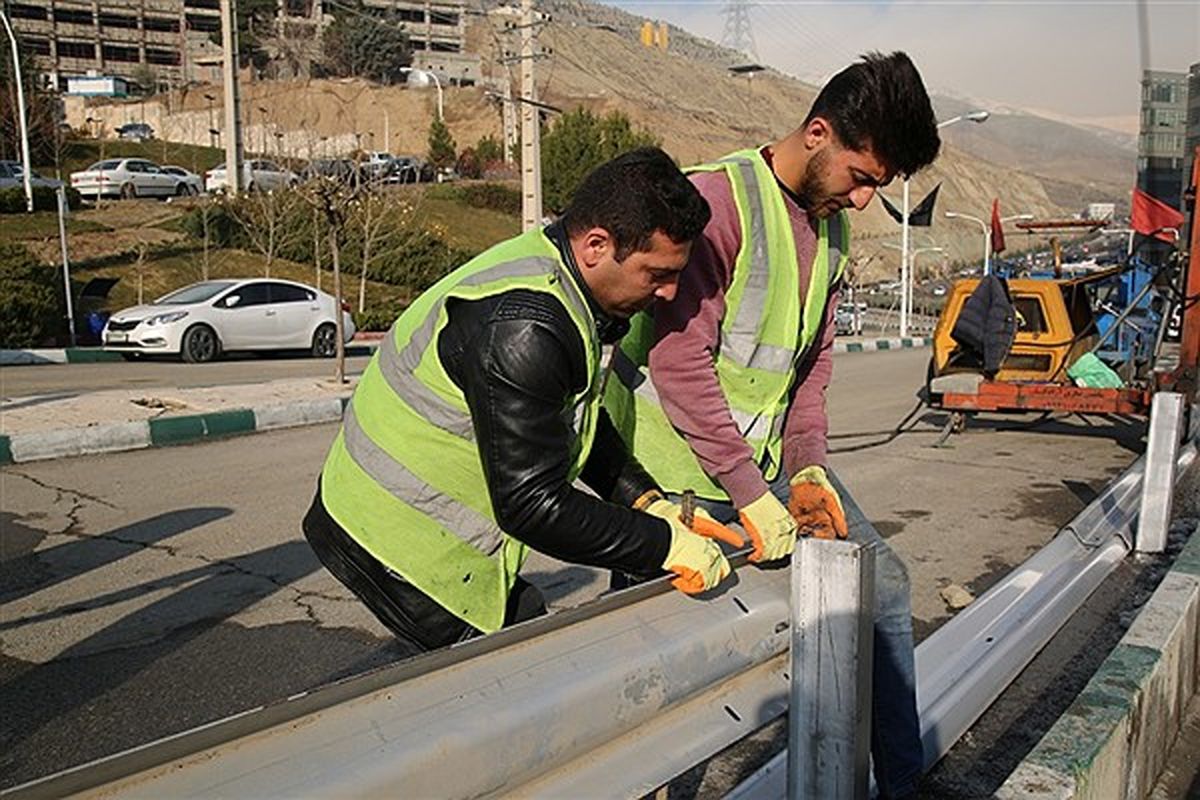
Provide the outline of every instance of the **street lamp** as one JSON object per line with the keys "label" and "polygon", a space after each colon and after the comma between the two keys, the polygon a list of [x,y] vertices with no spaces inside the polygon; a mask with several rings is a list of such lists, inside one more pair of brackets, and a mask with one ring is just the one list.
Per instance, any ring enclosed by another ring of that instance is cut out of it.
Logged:
{"label": "street lamp", "polygon": [[427,86],[431,79],[436,87],[437,94],[438,120],[444,120],[443,105],[443,90],[439,79],[435,72],[411,67],[401,67],[398,72],[409,76],[410,80],[414,78],[418,81],[417,86]]}
{"label": "street lamp", "polygon": [[990,272],[990,259],[989,226],[984,220],[970,215],[947,211],[944,216],[948,219],[962,219],[974,222],[981,227],[983,239],[983,252],[984,256],[983,267],[983,275],[987,276]]}
{"label": "street lamp", "polygon": [[18,44],[13,30],[6,14],[0,11],[0,19],[3,23],[11,44],[12,55],[17,97],[22,150],[23,181],[27,204],[27,212],[31,214],[34,210],[34,203],[32,189],[32,172],[30,158],[28,136],[28,128],[22,76],[20,68]]}
{"label": "street lamp", "polygon": [[[900,333],[902,337],[907,335],[909,309],[909,286],[911,279],[907,272],[909,245],[910,177],[905,175],[902,185],[902,221],[901,244],[902,268],[901,281],[902,295],[900,321]],[[990,112],[986,110],[974,110],[964,114],[958,115],[937,123],[937,128],[940,129],[964,120],[976,123],[982,123],[990,117]]]}

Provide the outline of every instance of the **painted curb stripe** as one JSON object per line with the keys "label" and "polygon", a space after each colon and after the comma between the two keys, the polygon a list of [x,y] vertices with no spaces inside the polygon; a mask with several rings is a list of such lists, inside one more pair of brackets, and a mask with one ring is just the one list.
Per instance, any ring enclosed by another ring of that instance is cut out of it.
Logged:
{"label": "painted curb stripe", "polygon": [[169,418],[150,419],[150,430],[152,445],[157,446],[180,444],[207,438],[213,438],[255,431],[255,421],[254,412],[249,409],[236,410]]}
{"label": "painted curb stripe", "polygon": [[[1072,798],[1091,795],[1093,784],[1116,769],[1124,773],[1143,746],[1128,740],[1145,703],[1168,669],[1190,672],[1193,666],[1164,658],[1164,653],[1179,646],[1178,637],[1191,635],[1184,624],[1190,609],[1200,594],[1200,536],[1194,535],[1185,545],[1172,566],[1122,638],[1070,706],[1007,778],[996,797]],[[1121,764],[1110,763],[1119,755]]]}
{"label": "painted curb stripe", "polygon": [[125,360],[121,353],[94,349],[67,348],[64,352],[67,363],[84,363],[117,362]]}
{"label": "painted curb stripe", "polygon": [[150,445],[149,427],[145,421],[135,421],[77,428],[10,434],[8,438],[12,461],[16,463],[82,455],[144,448]]}
{"label": "painted curb stripe", "polygon": [[[54,364],[105,363],[121,362],[125,359],[121,352],[103,350],[99,348],[60,348],[56,349],[0,349],[0,366],[24,366]],[[375,342],[367,342],[347,346],[345,352],[348,357],[367,356],[372,355],[379,345]]]}
{"label": "painted curb stripe", "polygon": [[13,463],[10,441],[10,437],[6,435],[0,435],[0,465],[5,464]]}

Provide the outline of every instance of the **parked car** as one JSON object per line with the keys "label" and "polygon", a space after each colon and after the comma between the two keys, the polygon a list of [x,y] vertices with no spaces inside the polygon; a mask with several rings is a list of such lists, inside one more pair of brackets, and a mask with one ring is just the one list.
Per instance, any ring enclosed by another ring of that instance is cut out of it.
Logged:
{"label": "parked car", "polygon": [[[301,283],[275,279],[210,280],[183,287],[148,304],[125,309],[112,315],[102,332],[103,349],[128,354],[179,354],[184,361],[194,363],[211,361],[228,351],[308,350],[316,357],[332,357],[336,351],[336,307],[334,297]],[[356,332],[347,304],[342,306],[345,342]]]}
{"label": "parked car", "polygon": [[70,177],[71,185],[84,196],[93,198],[107,196],[126,198],[182,195],[187,193],[187,187],[181,184],[178,176],[164,172],[158,165],[143,159],[127,158],[123,159],[111,159],[95,163],[85,170],[72,173]]}
{"label": "parked car", "polygon": [[[194,196],[203,193],[204,189],[204,182],[200,175],[189,171],[182,167],[171,165],[161,167],[162,171],[177,178],[178,181],[186,187],[186,193]],[[179,194],[178,187],[176,193]]]}
{"label": "parked car", "polygon": [[137,141],[144,141],[154,138],[154,130],[152,126],[146,123],[131,122],[120,126],[115,129],[118,136],[121,139]]}
{"label": "parked car", "polygon": [[352,161],[348,159],[316,159],[308,163],[301,172],[300,179],[306,181],[321,177],[330,177],[356,187],[363,178],[362,170]]}
{"label": "parked car", "polygon": [[[248,191],[270,191],[288,186],[296,185],[299,181],[299,176],[271,161],[260,159],[248,159],[242,165],[241,189]],[[220,164],[205,173],[204,185],[206,190],[211,192],[222,191],[228,187],[225,164]]]}
{"label": "parked car", "polygon": [[863,326],[863,314],[861,309],[856,309],[853,304],[843,303],[838,306],[835,312],[835,319],[836,335],[861,335]]}
{"label": "parked car", "polygon": [[[0,160],[0,189],[24,186],[23,178],[24,174],[23,165],[21,161]],[[31,186],[36,187],[42,186],[56,189],[63,185],[60,180],[44,178],[31,170]]]}
{"label": "parked car", "polygon": [[384,177],[385,183],[418,183],[422,178],[422,164],[416,156],[398,156],[393,158]]}

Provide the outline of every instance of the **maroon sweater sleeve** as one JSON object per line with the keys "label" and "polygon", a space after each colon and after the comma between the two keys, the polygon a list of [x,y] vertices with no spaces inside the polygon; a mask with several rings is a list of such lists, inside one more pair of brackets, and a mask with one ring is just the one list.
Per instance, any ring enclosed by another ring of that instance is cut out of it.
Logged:
{"label": "maroon sweater sleeve", "polygon": [[655,307],[656,342],[649,354],[649,372],[667,418],[685,438],[705,472],[718,482],[739,508],[751,503],[769,489],[753,457],[753,450],[741,437],[715,373],[714,357],[719,345],[721,322],[725,312],[725,294],[731,282],[733,265],[741,245],[740,222],[730,186],[724,173],[696,173],[690,179],[709,203],[713,215],[702,236],[695,241],[688,266],[683,270],[674,301],[657,303]]}
{"label": "maroon sweater sleeve", "polygon": [[783,462],[787,475],[791,476],[810,465],[825,466],[827,457],[828,420],[826,405],[826,391],[832,377],[833,363],[833,346],[836,334],[835,316],[840,292],[836,290],[830,292],[821,328],[809,353],[801,364],[785,423],[783,449]]}

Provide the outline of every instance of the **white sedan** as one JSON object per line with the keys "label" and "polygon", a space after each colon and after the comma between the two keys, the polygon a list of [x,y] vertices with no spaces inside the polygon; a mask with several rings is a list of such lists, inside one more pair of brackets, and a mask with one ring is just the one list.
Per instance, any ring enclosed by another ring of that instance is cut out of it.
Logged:
{"label": "white sedan", "polygon": [[84,197],[100,197],[109,196],[130,199],[138,197],[162,197],[188,194],[187,186],[181,183],[178,177],[162,170],[158,165],[144,159],[129,158],[99,161],[82,171],[72,173],[70,177],[71,185]]}
{"label": "white sedan", "polygon": [[[298,175],[270,161],[261,159],[250,159],[242,163],[240,189],[244,191],[271,191],[289,186],[295,186],[299,181]],[[226,190],[228,184],[225,165],[221,164],[204,173],[206,191],[213,192]]]}
{"label": "white sedan", "polygon": [[[238,280],[213,280],[189,285],[145,305],[121,310],[110,318],[102,334],[103,349],[128,354],[179,354],[185,362],[197,363],[212,361],[226,351],[309,350],[314,357],[332,357],[336,352],[336,309],[334,297],[304,284],[276,279],[246,279]],[[347,305],[343,303],[342,309],[345,341],[349,341],[356,331]]]}
{"label": "white sedan", "polygon": [[204,192],[204,183],[202,177],[181,167],[172,165],[169,165],[161,167],[163,172],[173,176],[182,184],[186,186],[186,193],[195,196]]}

